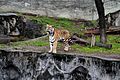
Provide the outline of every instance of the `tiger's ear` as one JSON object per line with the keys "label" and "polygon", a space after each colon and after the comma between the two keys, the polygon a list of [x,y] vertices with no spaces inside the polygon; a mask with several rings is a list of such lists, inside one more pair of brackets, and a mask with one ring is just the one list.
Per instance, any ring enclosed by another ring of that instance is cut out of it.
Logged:
{"label": "tiger's ear", "polygon": [[49,25],[50,24],[46,24],[47,28]]}
{"label": "tiger's ear", "polygon": [[50,25],[48,26],[52,28],[54,26]]}
{"label": "tiger's ear", "polygon": [[48,27],[52,27],[52,25],[47,24],[46,26]]}

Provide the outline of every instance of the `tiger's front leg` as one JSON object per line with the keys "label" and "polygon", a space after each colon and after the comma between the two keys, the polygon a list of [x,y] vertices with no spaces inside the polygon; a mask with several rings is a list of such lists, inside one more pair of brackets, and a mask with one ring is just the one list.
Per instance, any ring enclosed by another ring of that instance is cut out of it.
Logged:
{"label": "tiger's front leg", "polygon": [[57,39],[53,44],[53,53],[54,53],[58,52],[56,51],[57,47]]}
{"label": "tiger's front leg", "polygon": [[53,50],[53,44],[54,43],[50,42],[50,48],[49,52],[52,52]]}

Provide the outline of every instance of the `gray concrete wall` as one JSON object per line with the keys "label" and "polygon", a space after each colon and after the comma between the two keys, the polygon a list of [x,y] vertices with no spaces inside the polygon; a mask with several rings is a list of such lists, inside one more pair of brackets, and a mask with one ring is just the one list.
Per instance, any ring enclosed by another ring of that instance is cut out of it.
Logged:
{"label": "gray concrete wall", "polygon": [[[95,5],[94,2],[94,0],[0,0],[0,11],[13,11],[24,12],[31,13],[48,16],[57,17],[62,17],[75,19],[76,18],[81,18],[89,20],[96,19],[98,18]],[[102,0],[104,1],[105,11],[106,14],[112,12],[119,10],[120,10],[120,0]]]}

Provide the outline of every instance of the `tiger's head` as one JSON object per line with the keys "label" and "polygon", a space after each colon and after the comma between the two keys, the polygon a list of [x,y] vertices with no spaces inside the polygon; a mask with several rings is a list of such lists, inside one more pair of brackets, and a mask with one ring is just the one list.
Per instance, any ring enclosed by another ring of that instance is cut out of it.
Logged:
{"label": "tiger's head", "polygon": [[46,26],[46,30],[49,34],[53,34],[54,33],[54,29],[52,25],[47,24]]}

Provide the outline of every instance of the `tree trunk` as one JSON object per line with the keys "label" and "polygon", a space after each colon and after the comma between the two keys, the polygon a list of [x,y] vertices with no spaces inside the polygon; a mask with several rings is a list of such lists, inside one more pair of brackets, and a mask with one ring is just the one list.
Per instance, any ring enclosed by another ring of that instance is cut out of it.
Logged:
{"label": "tree trunk", "polygon": [[104,9],[104,8],[102,0],[95,0],[96,7],[98,12],[99,20],[99,24],[100,30],[99,28],[100,34],[100,42],[102,43],[106,43],[107,40],[106,35],[106,27],[105,22],[105,18],[104,14],[105,16]]}

